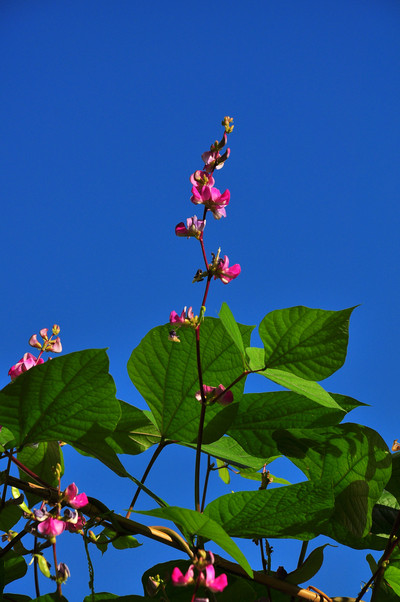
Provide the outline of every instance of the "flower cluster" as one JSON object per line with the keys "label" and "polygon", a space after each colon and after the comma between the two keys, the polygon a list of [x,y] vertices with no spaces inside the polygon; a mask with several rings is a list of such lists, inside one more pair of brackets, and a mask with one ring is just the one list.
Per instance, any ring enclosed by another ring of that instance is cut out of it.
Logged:
{"label": "flower cluster", "polygon": [[[171,581],[174,586],[186,586],[194,584],[195,586],[195,594],[200,586],[206,587],[208,589],[212,592],[222,592],[228,584],[228,582],[226,574],[222,574],[217,577],[215,576],[214,561],[214,556],[211,552],[207,552],[200,550],[199,555],[189,567],[188,571],[184,575],[178,567],[174,568],[171,575]],[[197,598],[195,599],[198,601],[201,599]],[[195,577],[195,570],[197,574]]]}
{"label": "flower cluster", "polygon": [[[54,543],[57,536],[67,530],[71,532],[81,532],[85,523],[85,519],[78,511],[78,509],[86,506],[89,502],[85,493],[78,494],[78,489],[74,482],[64,490],[61,495],[60,502],[55,509],[48,511],[44,502],[39,509],[34,509],[30,517],[34,519],[37,523],[37,534]],[[64,502],[73,508],[73,511],[69,508],[65,508],[63,517],[59,515],[60,504]]]}
{"label": "flower cluster", "polygon": [[[43,343],[39,342],[36,334],[32,335],[29,340],[29,345],[40,350],[39,356],[37,357],[30,353],[25,353],[21,359],[21,360],[11,367],[8,374],[13,382],[18,376],[19,376],[33,367],[45,363],[41,356],[43,352],[48,352],[59,353],[62,351],[62,347],[60,337],[56,336],[60,331],[60,327],[55,324],[52,329],[52,334],[49,339],[48,335],[47,337],[48,329],[45,328],[40,330],[40,335],[43,339]],[[52,340],[54,335],[57,339]]]}

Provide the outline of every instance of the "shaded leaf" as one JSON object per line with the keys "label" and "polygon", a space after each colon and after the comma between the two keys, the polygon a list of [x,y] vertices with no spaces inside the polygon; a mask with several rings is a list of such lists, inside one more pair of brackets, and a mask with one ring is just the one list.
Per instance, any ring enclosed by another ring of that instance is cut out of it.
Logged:
{"label": "shaded leaf", "polygon": [[134,455],[142,453],[154,444],[159,443],[161,437],[157,428],[143,411],[123,401],[119,400],[121,412],[121,416],[115,430],[106,437],[107,444],[118,454],[129,454]]}
{"label": "shaded leaf", "polygon": [[3,566],[4,568],[4,586],[16,580],[22,578],[26,574],[27,570],[27,565],[23,557],[16,553],[11,549],[2,559],[4,562]]}
{"label": "shaded leaf", "polygon": [[273,537],[283,537],[306,540],[311,539],[321,533],[334,508],[334,502],[333,493],[329,483],[319,483],[304,482],[293,485],[272,489],[231,493],[218,498],[209,504],[203,512],[221,526],[232,537],[252,538]]}
{"label": "shaded leaf", "polygon": [[331,544],[325,544],[314,549],[305,560],[303,564],[298,568],[287,575],[285,580],[293,584],[299,584],[307,582],[317,574],[323,564],[324,554],[324,549]]}
{"label": "shaded leaf", "polygon": [[377,432],[361,425],[349,423],[325,428],[304,431],[295,429],[276,431],[274,435],[279,451],[286,456],[311,480],[317,482],[322,479],[332,482],[335,498],[335,510],[328,525],[324,527],[323,533],[341,543],[355,547],[363,547],[362,539],[370,530],[372,522],[371,513],[374,505],[380,496],[391,472],[391,458],[388,448]]}
{"label": "shaded leaf", "polygon": [[309,398],[299,395],[291,391],[277,391],[279,392],[256,393],[244,394],[241,400],[239,409],[236,417],[228,432],[247,452],[258,457],[280,455],[273,435],[275,430],[285,428],[310,428],[339,423],[345,415],[345,411],[335,408],[322,406]]}

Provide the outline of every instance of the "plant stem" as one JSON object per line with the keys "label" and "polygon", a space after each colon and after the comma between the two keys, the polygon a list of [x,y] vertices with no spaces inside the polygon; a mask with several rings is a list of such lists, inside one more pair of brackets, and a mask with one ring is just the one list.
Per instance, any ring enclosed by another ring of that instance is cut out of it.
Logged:
{"label": "plant stem", "polygon": [[20,461],[7,451],[5,451],[5,454],[10,458],[13,463],[17,465],[20,469],[33,479],[40,484],[45,487],[49,488],[52,487],[32,471],[20,462]]}
{"label": "plant stem", "polygon": [[[196,453],[195,470],[195,509],[199,512],[201,512],[200,501],[200,471],[201,449],[203,434],[206,409],[206,401],[203,386],[203,382],[200,352],[200,324],[196,328],[196,346],[197,364],[201,398],[201,409],[198,432]],[[208,288],[206,288],[206,292],[204,298],[206,298]],[[207,286],[209,285],[210,277],[208,279]],[[203,303],[204,306],[204,299]]]}
{"label": "plant stem", "polygon": [[[158,445],[152,456],[146,469],[142,476],[141,483],[144,483],[151,469],[162,450],[168,443],[162,440]],[[127,513],[125,518],[129,518],[137,500],[141,490],[142,489],[138,486],[130,505]]]}
{"label": "plant stem", "polygon": [[58,597],[62,598],[62,593],[61,584],[58,580],[59,575],[58,574],[58,567],[56,551],[56,543],[52,543],[53,551],[53,555],[55,568],[55,572],[57,587],[57,593]]}
{"label": "plant stem", "polygon": [[[36,598],[40,597],[40,592],[38,574],[38,561],[36,555],[34,558],[34,578],[35,588]],[[37,554],[38,544],[37,538],[35,535],[34,542],[34,553]]]}
{"label": "plant stem", "polygon": [[207,456],[207,470],[204,484],[202,501],[201,506],[201,510],[199,511],[203,512],[204,511],[206,496],[209,478],[213,465],[212,463],[211,465],[211,459],[209,453]]}
{"label": "plant stem", "polygon": [[6,470],[5,479],[2,495],[1,503],[0,505],[0,509],[3,509],[5,503],[6,493],[7,489],[9,472],[10,472],[12,454],[12,450],[11,449],[11,453],[8,457],[8,461]]}
{"label": "plant stem", "polygon": [[374,583],[374,587],[371,598],[371,602],[375,600],[378,594],[379,583],[383,577],[386,566],[383,565],[390,557],[398,542],[398,538],[396,534],[400,526],[400,510],[399,510],[393,525],[386,548],[379,562],[378,568],[369,580],[364,586],[356,598],[355,602],[359,602],[364,594],[366,593],[370,586]]}
{"label": "plant stem", "polygon": [[303,564],[307,550],[309,541],[303,541],[297,565],[297,569],[298,568]]}

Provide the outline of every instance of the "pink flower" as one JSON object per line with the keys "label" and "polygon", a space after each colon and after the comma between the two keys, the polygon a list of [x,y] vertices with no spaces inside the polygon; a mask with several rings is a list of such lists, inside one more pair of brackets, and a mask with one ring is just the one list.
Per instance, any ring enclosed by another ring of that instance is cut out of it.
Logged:
{"label": "pink flower", "polygon": [[89,503],[88,499],[85,493],[78,494],[78,487],[73,483],[67,487],[64,492],[64,498],[71,507],[75,509],[85,506]]}
{"label": "pink flower", "polygon": [[195,237],[198,239],[200,238],[201,234],[204,230],[205,224],[205,220],[198,220],[196,215],[186,220],[187,228],[183,222],[178,224],[175,228],[175,235],[183,237]]}
{"label": "pink flower", "polygon": [[[58,337],[53,341],[47,337],[48,329],[44,328],[39,331],[40,335],[43,339],[43,344],[40,344],[37,339],[37,335],[35,334],[30,337],[29,341],[29,345],[47,352],[61,353],[62,347],[60,337]],[[53,325],[53,334],[58,334],[60,331],[60,327],[57,325]]]}
{"label": "pink flower", "polygon": [[174,311],[173,310],[170,314],[169,322],[172,324],[187,324],[192,320],[194,319],[194,314],[191,306],[188,310],[187,310],[186,306],[185,306],[180,316]]}
{"label": "pink flower", "polygon": [[[233,402],[233,394],[231,390],[226,391],[224,394],[225,388],[221,383],[218,387],[203,385],[203,391],[207,402],[212,402],[213,399],[219,395],[221,395],[216,401],[224,406],[228,405]],[[200,402],[202,401],[201,393],[199,389],[195,395],[196,400]]]}
{"label": "pink flower", "polygon": [[226,212],[225,207],[229,204],[230,198],[230,193],[227,189],[223,194],[216,188],[204,187],[200,190],[193,185],[191,200],[193,204],[202,204],[213,213],[214,219],[219,219],[222,217],[226,217]]}
{"label": "pink flower", "polygon": [[239,264],[236,264],[229,268],[229,259],[225,254],[224,260],[220,259],[217,267],[214,272],[214,279],[220,279],[224,284],[228,283],[239,275],[241,271],[241,268]]}
{"label": "pink flower", "polygon": [[10,368],[8,374],[13,382],[16,378],[36,365],[44,363],[44,360],[41,358],[36,358],[33,354],[29,353],[25,353],[19,362]]}
{"label": "pink flower", "polygon": [[205,569],[206,575],[205,580],[202,572],[202,584],[213,592],[222,592],[228,584],[228,582],[226,574],[222,574],[216,578],[215,575],[214,565],[209,565]]}
{"label": "pink flower", "polygon": [[190,176],[190,181],[193,185],[200,190],[206,186],[210,187],[214,186],[215,182],[213,176],[205,171],[198,170]]}
{"label": "pink flower", "polygon": [[47,348],[46,346],[46,351],[52,352],[55,353],[60,353],[62,350],[62,345],[60,339],[60,337],[58,337],[53,341],[51,341],[49,342]]}
{"label": "pink flower", "polygon": [[41,349],[42,349],[42,345],[38,342],[36,333],[29,338],[29,345],[36,348]]}
{"label": "pink flower", "polygon": [[178,567],[175,567],[172,572],[171,577],[172,584],[175,586],[185,586],[194,582],[194,565],[190,565],[190,566],[185,576]]}
{"label": "pink flower", "polygon": [[62,533],[65,529],[65,522],[54,518],[50,516],[50,517],[45,520],[38,525],[37,530],[41,535],[50,539],[54,538]]}

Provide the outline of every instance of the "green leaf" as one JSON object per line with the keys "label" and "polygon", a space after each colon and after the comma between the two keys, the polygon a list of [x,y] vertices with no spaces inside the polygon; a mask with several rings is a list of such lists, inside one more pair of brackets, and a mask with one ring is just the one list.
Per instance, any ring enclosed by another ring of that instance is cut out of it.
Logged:
{"label": "green leaf", "polygon": [[218,475],[225,484],[229,484],[230,482],[230,474],[224,462],[216,458],[216,462],[218,470]]}
{"label": "green leaf", "polygon": [[12,430],[17,446],[44,441],[55,441],[60,440],[72,443],[85,436],[92,429],[100,428],[112,431],[120,419],[120,405],[115,396],[115,384],[108,372],[109,363],[105,350],[92,349],[73,353],[57,358],[35,367],[20,376],[13,382],[7,385],[0,393],[0,422]]}
{"label": "green leaf", "polygon": [[13,550],[9,550],[2,560],[4,560],[4,586],[16,580],[22,578],[26,574],[27,570],[27,565],[23,557],[17,554]]}
{"label": "green leaf", "polygon": [[339,409],[325,407],[308,398],[290,391],[244,394],[236,417],[228,432],[247,452],[257,457],[279,455],[273,433],[278,429],[287,428],[314,428],[325,425],[336,424],[345,416],[345,412]]}
{"label": "green leaf", "polygon": [[220,525],[230,536],[243,538],[282,537],[307,540],[312,538],[321,533],[334,508],[334,499],[330,484],[326,482],[319,483],[303,482],[293,485],[265,490],[247,491],[227,494],[216,499],[207,506],[204,513]]}
{"label": "green leaf", "polygon": [[172,521],[191,534],[191,536],[197,535],[203,538],[212,540],[234,558],[242,567],[251,578],[253,575],[251,568],[247,560],[234,541],[230,538],[222,527],[208,516],[195,511],[184,508],[171,506],[166,508],[161,508],[148,511],[143,511],[137,512],[142,514],[161,518]]}
{"label": "green leaf", "polygon": [[22,516],[22,512],[18,505],[8,505],[0,510],[0,531],[7,532],[19,521]]}
{"label": "green leaf", "polygon": [[314,549],[306,559],[302,565],[298,568],[287,575],[285,580],[293,584],[299,584],[304,583],[312,579],[318,572],[323,564],[324,554],[324,549],[331,544],[325,544]]}
{"label": "green leaf", "polygon": [[398,501],[392,494],[385,490],[384,490],[377,502],[374,506],[372,512],[372,524],[370,530],[371,534],[383,539],[382,544],[382,549],[386,544],[389,536],[391,532],[400,507]]}
{"label": "green leaf", "polygon": [[339,311],[329,311],[299,306],[270,312],[262,321],[258,330],[265,347],[265,362],[269,368],[273,368],[292,373],[302,378],[317,381],[325,379],[341,367],[345,360],[347,351],[349,319],[354,307]]}
{"label": "green leaf", "polygon": [[157,428],[143,411],[123,401],[119,401],[121,412],[121,417],[114,431],[106,437],[107,444],[118,454],[127,454],[134,455],[142,453],[154,444],[159,443],[161,437]]}
{"label": "green leaf", "polygon": [[15,447],[14,442],[14,436],[12,432],[7,428],[3,426],[0,431],[0,445],[3,450],[6,446],[6,448]]}
{"label": "green leaf", "polygon": [[108,528],[105,528],[100,535],[99,539],[97,540],[96,544],[98,548],[103,553],[105,552],[110,542],[114,548],[118,550],[129,549],[135,548],[143,545],[137,541],[137,539],[130,535],[120,534]]}
{"label": "green leaf", "polygon": [[324,528],[323,533],[341,543],[355,547],[362,547],[362,539],[370,530],[372,522],[371,513],[374,505],[380,496],[391,472],[391,458],[388,448],[378,433],[361,425],[349,423],[331,427],[304,431],[295,429],[276,431],[274,435],[279,451],[293,462],[312,481],[318,482],[322,479],[332,482],[335,498],[335,510],[329,523]]}
{"label": "green leaf", "polygon": [[400,503],[400,452],[396,452],[392,454],[392,472],[391,477],[389,481],[386,486],[386,489],[395,496],[398,502]]}
{"label": "green leaf", "polygon": [[292,391],[310,399],[325,407],[338,409],[342,409],[332,396],[320,385],[316,382],[303,379],[295,375],[281,370],[272,369],[268,369],[261,373],[262,374],[274,382]]}
{"label": "green leaf", "polygon": [[[61,477],[64,472],[64,466],[62,450],[57,440],[48,442],[42,442],[35,445],[28,445],[18,452],[17,458],[22,464],[43,479],[45,482],[54,487],[58,487],[58,479],[55,472],[55,468],[57,464],[61,464]],[[31,506],[38,502],[40,496],[36,496],[33,494],[25,494]],[[28,481],[32,480],[30,476],[26,474],[23,470],[19,469],[19,475],[21,480]]]}
{"label": "green leaf", "polygon": [[228,305],[224,302],[221,307],[220,311],[218,315],[225,329],[232,340],[241,354],[243,359],[245,359],[245,347],[243,342],[243,338],[238,325]]}
{"label": "green leaf", "polygon": [[[201,407],[195,398],[195,393],[199,390],[194,329],[181,328],[179,333],[181,344],[173,344],[168,339],[168,326],[159,326],[150,331],[132,353],[128,363],[128,373],[133,383],[149,405],[162,435],[166,438],[190,443],[196,441]],[[243,361],[240,353],[226,332],[221,321],[213,318],[206,318],[201,327],[200,335],[201,357],[204,384],[211,386],[222,384],[226,387],[243,372]],[[236,401],[228,407],[223,407],[217,403],[207,408],[203,441],[208,444],[218,439],[223,435],[234,418],[243,391],[245,378],[231,388]],[[244,341],[248,346],[252,327],[248,326],[238,325]]]}
{"label": "green leaf", "polygon": [[274,369],[264,369],[265,363],[263,356],[263,350],[259,348],[246,348],[246,350],[251,370],[255,371],[272,381],[300,395],[308,398],[323,406],[342,410],[341,406],[336,402],[334,398],[317,383],[312,381],[301,378],[294,374],[280,370]]}
{"label": "green leaf", "polygon": [[[256,457],[250,454],[241,447],[232,437],[226,436],[210,444],[202,445],[202,451],[228,464],[241,468],[251,468],[257,470],[261,468],[266,463],[271,462],[274,458]],[[184,444],[184,445],[193,449],[196,449],[196,444]]]}

